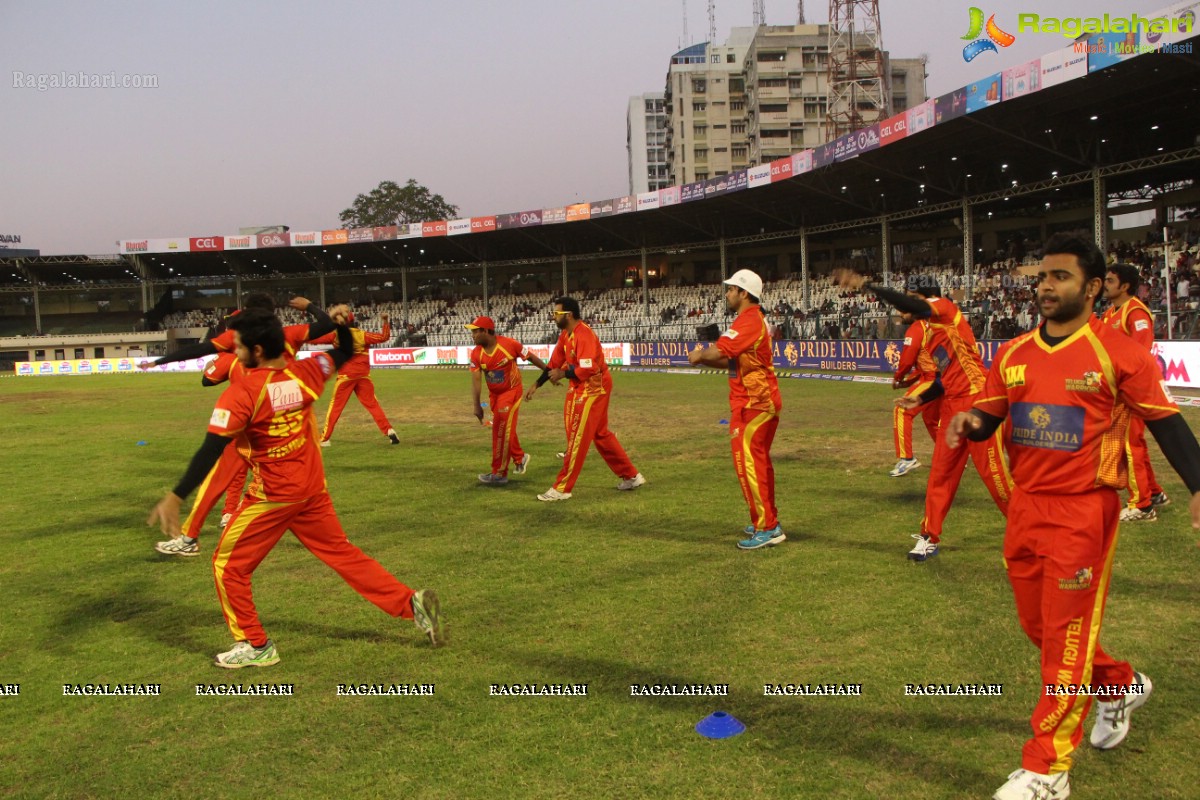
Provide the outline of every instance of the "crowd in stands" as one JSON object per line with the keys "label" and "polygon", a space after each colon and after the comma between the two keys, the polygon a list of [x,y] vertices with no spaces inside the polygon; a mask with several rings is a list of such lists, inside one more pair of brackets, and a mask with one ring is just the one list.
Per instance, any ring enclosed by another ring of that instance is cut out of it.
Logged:
{"label": "crowd in stands", "polygon": [[[548,313],[555,294],[547,292],[492,295],[487,309],[481,297],[454,295],[448,298],[414,300],[405,308],[398,302],[354,306],[358,325],[378,331],[380,314],[389,313],[396,344],[443,346],[470,343],[463,325],[479,315],[491,315],[497,322],[499,332],[527,343],[549,343],[558,335]],[[684,340],[697,338],[697,328],[727,323],[722,287],[718,284],[653,288],[646,297],[640,287],[588,290],[578,293],[586,319],[604,341]],[[1012,246],[992,261],[976,267],[968,281],[959,266],[947,264],[896,269],[887,278],[900,287],[910,273],[936,278],[944,294],[958,303],[980,339],[1007,339],[1035,326],[1038,318],[1035,300],[1036,279],[1017,274],[1016,267],[1040,261],[1036,243],[1028,242]],[[807,304],[799,274],[765,283],[763,305],[774,337],[782,339],[885,339],[903,336],[903,327],[889,307],[868,293],[839,292],[828,275],[811,277]],[[1173,287],[1169,287],[1177,337],[1196,337],[1200,305],[1200,278],[1196,273],[1199,229],[1192,229],[1171,244]],[[1139,266],[1144,280],[1137,293],[1159,317],[1159,335],[1165,337],[1165,311],[1169,293],[1161,278],[1165,249],[1161,242],[1114,241],[1109,248],[1109,262],[1121,261]],[[215,310],[176,312],[165,320],[168,327],[214,327],[226,311]],[[307,315],[284,307],[280,313],[288,324],[307,322]],[[882,281],[884,276],[875,273],[871,280]]]}

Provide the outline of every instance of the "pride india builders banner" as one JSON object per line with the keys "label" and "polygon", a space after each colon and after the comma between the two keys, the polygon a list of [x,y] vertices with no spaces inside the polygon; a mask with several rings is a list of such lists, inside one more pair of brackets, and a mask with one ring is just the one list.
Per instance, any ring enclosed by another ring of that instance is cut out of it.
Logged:
{"label": "pride india builders banner", "polygon": [[[774,364],[777,370],[891,374],[898,363],[903,342],[897,340],[802,340],[774,342]],[[690,341],[602,344],[609,365],[666,368],[688,366],[687,354],[698,345],[708,342]],[[371,366],[375,368],[467,365],[472,346],[375,348],[370,351]],[[16,376],[35,376],[139,374],[138,359],[65,360],[15,363],[14,371]],[[1168,386],[1200,388],[1200,342],[1165,342],[1156,342],[1153,351]],[[200,372],[211,356],[154,367],[146,372]],[[984,362],[988,367],[1003,340],[982,340],[977,346]],[[528,348],[544,360],[548,360],[552,349],[549,344]],[[311,355],[311,351],[301,351],[300,357]]]}

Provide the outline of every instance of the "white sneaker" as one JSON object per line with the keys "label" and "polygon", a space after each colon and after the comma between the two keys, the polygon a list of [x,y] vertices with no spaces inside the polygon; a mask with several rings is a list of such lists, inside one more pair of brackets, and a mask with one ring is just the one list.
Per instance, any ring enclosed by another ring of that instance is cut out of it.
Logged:
{"label": "white sneaker", "polygon": [[931,541],[929,535],[919,534],[914,534],[912,538],[916,539],[916,543],[908,553],[907,558],[914,561],[923,562],[937,555],[938,551],[938,544]]}
{"label": "white sneaker", "polygon": [[1095,702],[1095,708],[1097,717],[1090,736],[1090,742],[1093,747],[1103,750],[1113,749],[1119,745],[1129,732],[1131,712],[1144,704],[1152,692],[1153,686],[1147,675],[1134,672],[1134,685],[1142,687],[1141,691],[1136,693],[1130,692],[1111,702]]}
{"label": "white sneaker", "polygon": [[563,452],[557,452],[555,457],[561,460],[561,459],[565,459],[567,453]]}
{"label": "white sneaker", "polygon": [[512,472],[515,474],[525,474],[528,465],[531,459],[531,455],[529,453],[525,453],[523,457],[519,462],[515,462],[512,468]]}
{"label": "white sneaker", "polygon": [[478,475],[479,482],[488,485],[500,486],[507,485],[508,481],[507,476],[491,473]]}
{"label": "white sneaker", "polygon": [[389,428],[386,434],[390,441],[392,445],[400,445],[400,440],[397,433],[394,428]]}
{"label": "white sneaker", "polygon": [[223,513],[220,523],[220,528],[225,528],[233,515],[232,513]]}
{"label": "white sneaker", "polygon": [[194,539],[190,540],[182,535],[167,541],[158,542],[155,546],[156,551],[164,554],[191,557],[199,556],[198,541]]}
{"label": "white sneaker", "polygon": [[247,641],[238,641],[231,650],[218,654],[215,658],[215,665],[227,669],[237,669],[247,667],[266,667],[279,663],[280,659],[272,642],[268,640],[262,648],[256,648]]}
{"label": "white sneaker", "polygon": [[1019,769],[1010,774],[1008,781],[994,793],[993,800],[1063,800],[1070,796],[1069,773],[1065,771],[1047,775],[1036,773],[1023,769]]}
{"label": "white sneaker", "polygon": [[1135,507],[1128,507],[1122,510],[1120,514],[1120,522],[1136,521],[1155,522],[1158,518],[1155,508],[1153,506],[1145,511]]}
{"label": "white sneaker", "polygon": [[324,447],[322,448],[328,447],[332,444],[330,440],[324,440],[320,442],[320,447]]}
{"label": "white sneaker", "polygon": [[572,494],[568,492],[566,493],[560,492],[553,488],[550,488],[544,493],[537,495],[537,500],[545,502],[563,501],[570,498]]}
{"label": "white sneaker", "polygon": [[621,480],[617,486],[617,490],[627,491],[635,489],[645,484],[646,481],[643,475],[639,472],[634,477]]}
{"label": "white sneaker", "polygon": [[888,473],[890,477],[900,477],[921,466],[920,462],[915,458],[910,459],[900,459],[892,470]]}

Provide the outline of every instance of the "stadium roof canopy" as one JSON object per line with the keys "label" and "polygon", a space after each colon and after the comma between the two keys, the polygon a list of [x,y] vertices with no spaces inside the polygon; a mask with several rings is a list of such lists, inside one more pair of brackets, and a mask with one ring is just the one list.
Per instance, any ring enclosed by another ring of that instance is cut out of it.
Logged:
{"label": "stadium roof canopy", "polygon": [[800,228],[817,237],[877,226],[885,215],[896,228],[960,215],[966,197],[979,214],[984,207],[999,215],[1041,216],[1047,205],[1092,207],[1095,176],[1103,177],[1106,193],[1130,196],[1189,184],[1200,172],[1200,38],[1191,38],[1192,53],[1146,55],[948,120],[877,149],[768,185],[657,209],[558,224],[496,230],[484,233],[314,247],[277,247],[243,251],[171,253],[102,257],[42,257],[19,262],[0,258],[0,285],[11,287],[25,279],[16,273],[23,268],[43,284],[137,281],[137,271],[156,281],[240,274],[244,278],[319,272],[330,274],[409,268],[422,269],[545,261],[664,249],[796,236]]}

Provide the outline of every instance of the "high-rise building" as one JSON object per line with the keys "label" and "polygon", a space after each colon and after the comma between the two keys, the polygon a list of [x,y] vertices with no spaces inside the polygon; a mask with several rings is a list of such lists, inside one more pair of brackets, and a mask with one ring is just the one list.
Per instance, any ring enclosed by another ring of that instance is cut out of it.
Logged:
{"label": "high-rise building", "polygon": [[744,61],[754,38],[755,28],[734,28],[726,44],[700,43],[680,51],[671,58],[664,95],[668,119],[665,147],[671,185],[678,185],[721,175],[743,168],[748,162],[746,119],[747,101],[744,68]]}
{"label": "high-rise building", "polygon": [[[823,144],[828,100],[829,25],[792,25],[734,28],[724,46],[705,42],[679,51],[671,59],[664,96],[668,121],[664,146],[672,186],[720,176]],[[891,59],[885,52],[885,66],[892,114],[925,101],[925,63],[923,59]],[[865,125],[877,121],[878,111],[872,116],[863,110]]]}
{"label": "high-rise building", "polygon": [[671,186],[666,155],[666,136],[667,118],[664,106],[664,94],[657,91],[630,98],[627,113],[627,139],[630,194],[636,194]]}

